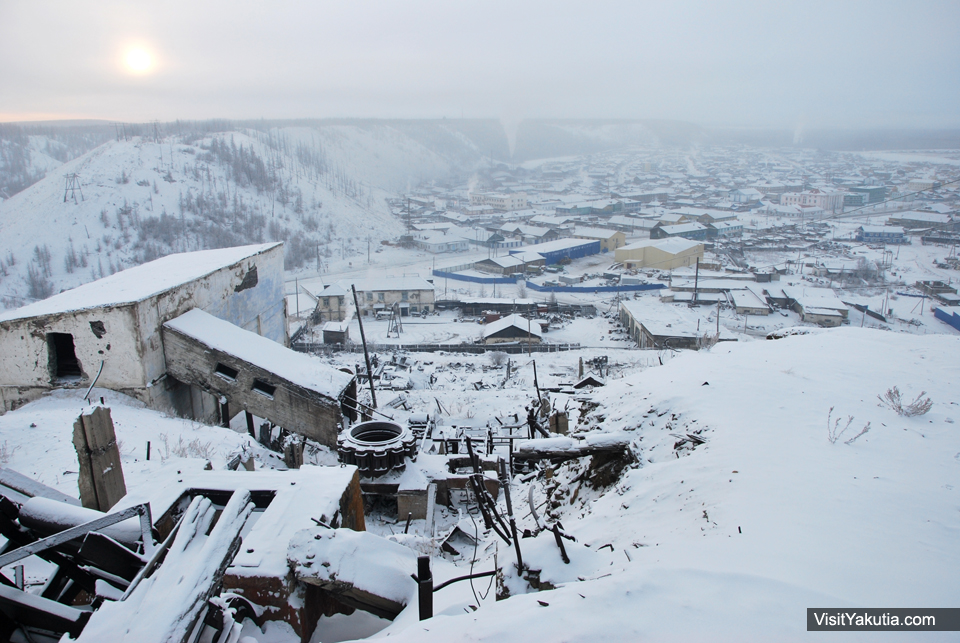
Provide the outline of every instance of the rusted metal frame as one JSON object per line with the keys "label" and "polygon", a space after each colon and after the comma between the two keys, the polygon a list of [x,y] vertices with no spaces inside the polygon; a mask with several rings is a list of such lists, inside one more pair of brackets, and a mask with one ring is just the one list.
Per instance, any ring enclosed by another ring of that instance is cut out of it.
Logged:
{"label": "rusted metal frame", "polygon": [[561,555],[562,559],[565,564],[569,564],[570,560],[566,552],[565,547],[562,541],[562,535],[559,528],[558,524],[554,524],[552,530],[554,534],[556,542],[560,550]]}
{"label": "rusted metal frame", "polygon": [[449,579],[435,586],[431,569],[429,556],[418,556],[418,574],[411,574],[411,577],[418,585],[419,620],[425,620],[433,617],[433,593],[457,582],[497,575],[497,570],[478,572]]}

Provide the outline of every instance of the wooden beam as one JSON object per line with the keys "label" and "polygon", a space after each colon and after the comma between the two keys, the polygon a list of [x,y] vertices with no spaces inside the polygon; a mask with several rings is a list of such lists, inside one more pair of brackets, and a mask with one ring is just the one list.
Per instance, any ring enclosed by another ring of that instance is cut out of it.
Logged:
{"label": "wooden beam", "polygon": [[118,446],[109,408],[98,407],[88,414],[82,414],[74,424],[73,442],[77,452],[80,472],[79,484],[82,506],[104,512],[109,511],[126,493]]}

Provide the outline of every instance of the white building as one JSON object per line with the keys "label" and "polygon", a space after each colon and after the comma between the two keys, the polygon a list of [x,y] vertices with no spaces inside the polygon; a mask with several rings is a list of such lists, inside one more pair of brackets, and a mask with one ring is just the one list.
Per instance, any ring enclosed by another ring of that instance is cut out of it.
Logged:
{"label": "white building", "polygon": [[421,232],[414,237],[414,245],[419,248],[431,253],[436,254],[466,251],[469,247],[469,242],[464,238],[460,236],[452,234],[447,234],[442,231],[437,230]]}
{"label": "white building", "polygon": [[526,193],[520,192],[507,194],[499,193],[471,193],[470,198],[471,206],[479,206],[486,205],[494,208],[498,210],[506,211],[526,209],[529,203]]}
{"label": "white building", "polygon": [[351,286],[356,288],[360,309],[364,315],[392,309],[397,303],[402,316],[434,311],[435,292],[433,284],[418,276],[405,276],[403,277],[389,277],[371,278],[352,282],[343,280],[339,285],[352,298]]}
{"label": "white building", "polygon": [[789,192],[781,195],[780,200],[780,205],[812,206],[817,207],[826,212],[836,213],[842,211],[843,205],[844,193],[836,191],[826,191],[818,189],[807,190],[809,191],[797,192]]}

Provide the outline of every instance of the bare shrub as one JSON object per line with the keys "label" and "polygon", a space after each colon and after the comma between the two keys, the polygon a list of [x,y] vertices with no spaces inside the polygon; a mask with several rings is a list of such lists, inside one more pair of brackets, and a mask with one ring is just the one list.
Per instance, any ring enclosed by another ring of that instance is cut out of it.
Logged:
{"label": "bare shrub", "polygon": [[704,350],[709,350],[718,343],[719,337],[719,333],[714,334],[706,333],[699,337],[697,341],[699,349]]}
{"label": "bare shrub", "polygon": [[845,444],[851,444],[863,435],[867,433],[871,428],[871,424],[869,421],[861,430],[861,431],[851,438],[845,441]]}
{"label": "bare shrub", "polygon": [[[828,414],[828,419],[827,423],[828,433],[828,439],[831,444],[835,444],[844,433],[849,429],[855,417],[849,415],[846,419],[846,423],[842,429],[839,426],[842,420],[839,417],[835,420],[832,419],[832,412],[835,407],[830,407]],[[869,421],[859,432],[851,438],[845,441],[844,444],[851,444],[871,430],[871,424]]]}
{"label": "bare shrub", "polygon": [[213,446],[211,442],[201,442],[198,437],[188,442],[184,442],[182,435],[178,440],[177,444],[171,448],[172,453],[179,457],[194,457],[208,459],[213,455],[214,451]]}
{"label": "bare shrub", "polygon": [[830,407],[828,414],[827,429],[828,427],[828,439],[831,444],[835,444],[841,435],[849,428],[853,421],[853,416],[848,416],[845,426],[841,429],[839,427],[841,420],[839,417],[834,421],[832,421],[832,412],[835,407]]}
{"label": "bare shrub", "polygon": [[19,445],[11,448],[6,440],[0,448],[0,464],[7,464],[13,455],[19,448]]}
{"label": "bare shrub", "polygon": [[505,364],[508,358],[507,353],[500,351],[492,351],[487,353],[487,356],[492,365],[497,366],[501,366]]}
{"label": "bare shrub", "polygon": [[214,453],[213,443],[209,442],[202,442],[198,437],[186,443],[181,435],[179,436],[177,442],[171,446],[168,436],[164,433],[160,433],[160,439],[163,444],[163,449],[161,456],[163,460],[170,458],[171,456],[185,458],[194,457],[207,459],[211,458]]}
{"label": "bare shrub", "polygon": [[900,390],[895,386],[886,391],[883,396],[878,395],[878,398],[882,404],[894,410],[898,415],[906,417],[912,417],[926,414],[932,408],[933,402],[929,397],[923,398],[926,393],[925,391],[921,391],[914,401],[908,404],[904,404]]}

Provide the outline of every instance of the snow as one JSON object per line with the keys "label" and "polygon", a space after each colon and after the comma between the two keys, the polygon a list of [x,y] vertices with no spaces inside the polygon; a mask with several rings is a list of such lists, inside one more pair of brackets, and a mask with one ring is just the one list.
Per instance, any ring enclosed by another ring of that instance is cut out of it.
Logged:
{"label": "snow", "polygon": [[629,250],[650,247],[654,247],[668,253],[677,254],[701,245],[701,242],[689,240],[681,238],[670,238],[659,240],[646,239],[629,244],[620,248],[620,250]]}
{"label": "snow", "polygon": [[589,433],[584,435],[578,435],[574,438],[566,437],[559,437],[522,441],[517,441],[515,445],[516,451],[523,453],[549,452],[553,453],[563,451],[574,453],[584,448],[597,447],[623,447],[630,443],[633,438],[629,433]]}
{"label": "snow", "polygon": [[516,249],[509,249],[509,254],[533,253],[542,255],[548,253],[587,246],[591,244],[596,244],[596,240],[570,239],[559,239],[533,245],[523,246]]}
{"label": "snow", "polygon": [[301,387],[314,391],[331,398],[338,398],[354,377],[339,371],[306,354],[295,352],[278,343],[219,319],[199,309],[194,309],[166,323],[165,327],[197,340],[209,348],[223,352],[259,367]]}
{"label": "snow", "polygon": [[312,528],[298,531],[290,541],[286,556],[297,578],[315,578],[321,581],[344,583],[400,604],[416,603],[415,597],[417,585],[409,576],[417,570],[417,554],[411,549],[367,532],[358,532],[347,529]]}
{"label": "snow", "polygon": [[[367,121],[363,123],[317,122],[313,127],[281,127],[262,132],[243,128],[209,134],[189,132],[186,123],[182,135],[163,135],[158,143],[151,137],[108,142],[64,164],[30,187],[0,202],[0,256],[6,264],[12,252],[17,262],[8,266],[0,289],[0,305],[9,307],[32,301],[26,274],[34,248],[50,250],[49,277],[54,293],[143,262],[152,255],[222,246],[223,240],[211,231],[211,223],[229,239],[278,240],[297,236],[313,251],[300,258],[316,257],[315,243],[326,264],[353,261],[366,252],[368,237],[374,243],[397,236],[403,228],[384,200],[426,177],[442,177],[455,172],[470,171],[480,158],[480,145],[459,130],[456,123],[438,125],[398,122]],[[209,148],[213,140],[225,146],[241,147],[270,164],[276,180],[284,185],[287,201],[279,203],[277,190],[262,191],[245,180],[238,180],[227,163],[212,157]],[[256,224],[238,235],[208,210],[219,200],[228,210]],[[173,240],[142,225],[147,219],[155,224],[163,218],[186,231]],[[64,201],[64,174],[78,173],[83,199]],[[324,167],[322,175],[292,151],[301,147]],[[183,205],[202,196],[208,205],[196,213]],[[67,269],[65,259],[73,250],[82,260],[81,265]],[[302,195],[302,209],[298,212],[296,194]]]}
{"label": "snow", "polygon": [[[615,324],[615,296],[559,294],[562,302],[595,304],[602,316],[565,321],[545,335],[551,342],[572,341],[597,348],[532,356],[512,356],[512,376],[485,356],[416,354],[404,374],[414,385],[402,409],[380,406],[400,423],[427,410],[438,418],[438,434],[479,433],[521,411],[531,400],[535,358],[542,389],[576,382],[578,358],[609,357],[604,386],[572,395],[551,394],[552,406],[569,412],[572,437],[533,441],[628,440],[636,458],[608,488],[593,488],[586,478],[589,460],[551,467],[557,506],[551,510],[577,542],[564,541],[572,564],[563,565],[551,533],[521,540],[526,561],[559,589],[535,594],[512,570],[513,551],[482,532],[474,569],[489,570],[496,559],[514,596],[504,602],[474,597],[466,582],[437,592],[437,617],[421,624],[412,605],[379,635],[404,640],[774,640],[825,640],[832,637],[804,632],[806,606],[948,606],[960,589],[960,555],[956,551],[960,445],[955,376],[960,334],[925,313],[923,299],[894,296],[918,280],[957,281],[956,272],[932,265],[949,251],[917,244],[895,249],[883,283],[849,282],[845,289],[809,274],[781,274],[782,281],[761,286],[809,294],[804,304],[851,301],[897,311],[886,324],[849,310],[850,328],[826,330],[798,324],[796,313],[784,311],[748,321],[723,309],[723,337],[739,339],[700,352],[637,351]],[[59,393],[0,418],[0,437],[13,467],[75,494],[75,463],[65,431],[84,405]],[[120,438],[136,445],[123,461],[131,495],[178,472],[199,476],[205,460],[169,459],[165,469],[142,461],[142,444],[161,433],[216,442],[210,458],[219,469],[229,452],[254,447],[246,436],[140,411],[114,397],[111,402]],[[829,243],[743,254],[759,268],[811,272],[802,265],[884,260],[884,253],[845,240],[839,249]],[[429,274],[433,256],[386,246],[367,263],[346,254],[329,259],[322,281],[379,280],[385,272]],[[402,339],[385,338],[387,322],[365,321],[368,338],[383,355],[396,343],[475,340],[481,327],[453,321],[452,314],[405,321]],[[626,302],[666,331],[714,332],[716,308],[687,309],[643,297]],[[414,520],[410,535],[392,537],[411,551],[432,551],[437,581],[466,573],[473,554],[445,558]],[[876,399],[895,384],[911,399],[923,391],[935,401],[925,416],[902,419]],[[336,152],[346,158],[361,146],[364,163],[374,166],[375,135],[343,127]],[[859,225],[880,225],[897,212],[867,211],[866,215],[830,221],[835,240],[847,239]],[[524,503],[529,488],[543,496],[544,478],[514,481],[511,491],[521,528],[535,528]],[[414,485],[444,473],[443,457],[423,455],[399,478]],[[247,625],[243,633],[264,642],[288,643],[296,638],[284,625],[267,625],[264,635]],[[573,276],[604,270],[611,257],[575,260],[565,271]],[[483,297],[492,286],[452,282],[451,297]],[[326,358],[333,366],[356,366],[359,354],[341,353]],[[787,337],[773,341],[754,341],[757,328]],[[451,265],[487,256],[479,251],[448,258]],[[851,426],[835,443],[828,439],[828,423],[838,430]],[[388,181],[403,188],[404,172],[395,168]],[[592,194],[565,194],[559,201],[588,201]],[[370,516],[368,529],[386,533],[389,527]],[[345,216],[366,225],[355,202]],[[697,434],[704,444],[679,446],[688,434]],[[502,285],[499,295],[521,294],[515,285]],[[270,554],[287,553],[279,536]],[[450,526],[459,518],[440,508]],[[928,640],[950,640],[956,636],[932,634]],[[642,245],[696,242],[674,239]],[[747,213],[771,226],[774,219]],[[670,172],[648,178],[664,182]],[[850,640],[876,640],[850,633]]]}
{"label": "snow", "polygon": [[[685,353],[658,367],[612,381],[591,395],[602,406],[586,421],[606,432],[634,434],[633,448],[641,460],[602,496],[583,485],[577,501],[563,502],[561,521],[580,544],[564,541],[572,558],[609,543],[587,573],[564,573],[552,535],[531,540],[529,557],[565,585],[553,591],[484,603],[475,614],[434,618],[430,623],[393,626],[384,631],[399,640],[543,640],[684,640],[701,638],[708,630],[710,640],[818,640],[805,631],[805,608],[818,606],[949,605],[960,589],[960,555],[954,546],[960,522],[955,509],[960,488],[958,400],[951,377],[960,351],[960,337],[905,335],[853,328],[825,331],[773,341],[721,344],[707,352]],[[897,383],[911,398],[924,389],[935,403],[926,416],[903,418],[879,404],[876,396]],[[699,429],[706,443],[678,458],[673,447],[679,435]],[[827,417],[854,417],[850,431],[834,444],[828,440]],[[869,422],[872,429],[851,444],[844,443]],[[520,487],[512,489],[515,509],[525,495]],[[501,565],[510,568],[508,555],[501,547]],[[950,640],[947,634],[931,635],[931,640]]]}
{"label": "snow", "polygon": [[[20,515],[26,524],[33,524],[38,522],[61,525],[63,529],[78,526],[105,516],[104,513],[95,510],[41,497],[36,497],[28,500],[21,506]],[[141,538],[139,518],[135,517],[97,530],[124,544],[132,545],[138,542]],[[117,509],[112,509],[109,513],[116,513]]]}
{"label": "snow", "polygon": [[[352,293],[351,286],[355,287],[358,292],[395,291],[432,291],[435,286],[418,276],[386,277],[381,276],[359,280],[345,280],[337,284],[346,293]],[[325,292],[318,296],[327,296]]]}
{"label": "snow", "polygon": [[[145,408],[143,404],[125,395],[95,387],[91,393],[91,400],[103,399],[111,411],[128,491],[132,492],[155,477],[166,462],[182,469],[191,464],[202,470],[208,459],[217,468],[222,468],[234,453],[246,449],[262,460],[265,452],[246,435],[222,428],[203,425],[193,421],[170,417]],[[72,425],[82,413],[88,413],[94,408],[83,400],[85,390],[56,390],[36,401],[0,416],[0,440],[5,446],[6,466],[73,497],[78,497],[78,469],[76,452],[72,442]],[[152,444],[151,460],[145,461],[147,442]],[[192,454],[195,459],[183,459],[177,455]]]}
{"label": "snow", "polygon": [[0,322],[33,317],[110,306],[116,306],[139,302],[205,276],[276,247],[278,243],[270,243],[170,255],[114,274],[32,304],[0,314]]}

